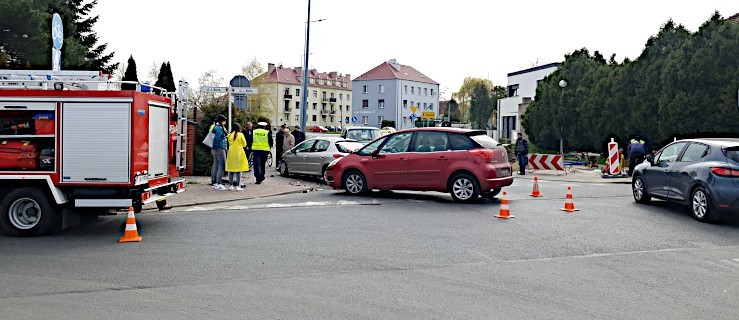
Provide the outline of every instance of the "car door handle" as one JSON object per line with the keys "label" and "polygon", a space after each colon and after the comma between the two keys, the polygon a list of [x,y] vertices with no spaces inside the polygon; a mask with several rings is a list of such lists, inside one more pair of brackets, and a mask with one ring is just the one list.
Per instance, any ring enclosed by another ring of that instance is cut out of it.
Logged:
{"label": "car door handle", "polygon": [[438,156],[438,160],[447,160],[448,158],[444,156],[440,156],[439,158]]}
{"label": "car door handle", "polygon": [[401,161],[405,162],[407,160],[404,158],[399,158],[399,161]]}
{"label": "car door handle", "polygon": [[304,156],[303,159],[307,159],[307,156]]}

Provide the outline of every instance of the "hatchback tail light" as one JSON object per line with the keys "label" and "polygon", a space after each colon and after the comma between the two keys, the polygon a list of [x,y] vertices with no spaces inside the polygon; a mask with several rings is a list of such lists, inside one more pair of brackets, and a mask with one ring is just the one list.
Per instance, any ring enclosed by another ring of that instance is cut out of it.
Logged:
{"label": "hatchback tail light", "polygon": [[333,154],[333,158],[338,159],[342,157],[344,157],[344,155],[342,154]]}
{"label": "hatchback tail light", "polygon": [[713,174],[724,177],[739,177],[739,170],[735,170],[727,168],[715,167],[710,168],[710,169]]}
{"label": "hatchback tail light", "polygon": [[472,149],[467,152],[481,157],[484,161],[492,163],[507,163],[507,152],[503,149],[494,149],[481,148],[477,149]]}

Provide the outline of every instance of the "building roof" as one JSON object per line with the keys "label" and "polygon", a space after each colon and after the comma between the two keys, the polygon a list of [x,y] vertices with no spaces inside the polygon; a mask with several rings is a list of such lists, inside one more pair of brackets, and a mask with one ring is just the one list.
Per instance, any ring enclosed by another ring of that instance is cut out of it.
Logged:
{"label": "building roof", "polygon": [[733,23],[739,23],[739,13],[737,13],[732,16],[728,17],[726,20]]}
{"label": "building roof", "polygon": [[[331,72],[327,73],[323,72],[319,72],[312,68],[308,73],[309,79],[315,79],[314,83],[308,83],[308,87],[317,87],[329,89],[346,90],[352,90],[350,74],[341,74],[337,72]],[[266,77],[265,83],[277,83],[298,85],[302,84],[301,80],[303,76],[303,71],[301,67],[289,68],[282,67],[269,63],[267,72],[258,77]],[[345,88],[342,83],[346,84]]]}
{"label": "building roof", "polygon": [[562,63],[556,62],[557,63],[552,63],[544,65],[534,67],[527,69],[514,72],[508,73],[508,77],[532,72],[536,71],[550,68],[554,67],[558,67],[562,65]]}
{"label": "building roof", "polygon": [[383,63],[354,79],[359,81],[364,80],[379,80],[398,79],[438,85],[438,83],[432,79],[426,76],[411,66],[398,64],[395,59],[392,59]]}

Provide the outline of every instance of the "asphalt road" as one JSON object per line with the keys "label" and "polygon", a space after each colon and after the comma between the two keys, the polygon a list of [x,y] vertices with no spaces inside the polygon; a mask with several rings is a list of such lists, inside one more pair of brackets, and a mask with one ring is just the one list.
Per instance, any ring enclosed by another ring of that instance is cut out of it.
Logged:
{"label": "asphalt road", "polygon": [[499,208],[499,200],[484,200],[474,204],[455,204],[447,194],[398,192],[354,198],[332,190],[192,208],[179,208],[167,214],[142,214],[137,216],[144,242],[123,244],[116,242],[125,217],[106,217],[68,230],[62,235],[32,239],[0,237],[0,319],[292,319],[297,318],[336,319],[736,319],[739,314],[739,225],[736,221],[716,225],[697,223],[681,207],[661,202],[649,206],[637,205],[631,200],[629,185],[573,184],[577,213],[562,213],[566,183],[541,181],[543,198],[529,198],[530,181],[519,180],[508,190],[513,220],[493,219]]}

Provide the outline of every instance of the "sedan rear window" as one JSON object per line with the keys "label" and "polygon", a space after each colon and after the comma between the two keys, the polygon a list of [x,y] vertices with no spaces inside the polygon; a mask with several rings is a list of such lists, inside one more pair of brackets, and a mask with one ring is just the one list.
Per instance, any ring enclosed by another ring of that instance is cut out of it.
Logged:
{"label": "sedan rear window", "polygon": [[475,135],[471,135],[470,138],[485,148],[494,148],[498,146],[499,145],[498,141],[497,141],[481,132],[480,134]]}

